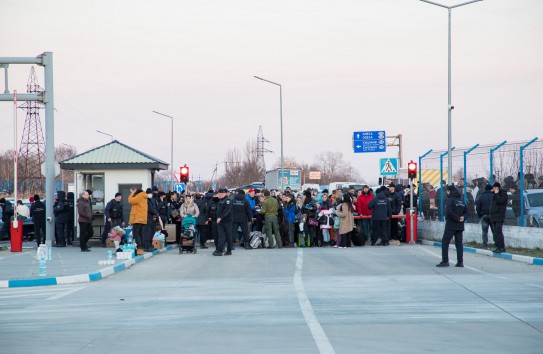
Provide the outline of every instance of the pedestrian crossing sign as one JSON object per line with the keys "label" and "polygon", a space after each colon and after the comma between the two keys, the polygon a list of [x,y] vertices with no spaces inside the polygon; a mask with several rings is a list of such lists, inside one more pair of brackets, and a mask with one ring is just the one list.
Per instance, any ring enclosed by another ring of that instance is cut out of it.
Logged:
{"label": "pedestrian crossing sign", "polygon": [[398,159],[396,158],[383,158],[381,159],[380,160],[380,175],[385,176],[398,175]]}

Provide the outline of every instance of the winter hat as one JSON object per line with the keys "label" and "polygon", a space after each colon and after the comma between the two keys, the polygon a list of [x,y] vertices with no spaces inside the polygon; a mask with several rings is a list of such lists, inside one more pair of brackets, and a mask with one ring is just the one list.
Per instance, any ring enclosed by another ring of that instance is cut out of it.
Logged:
{"label": "winter hat", "polygon": [[153,192],[151,188],[147,188],[146,190],[146,194],[149,194]]}
{"label": "winter hat", "polygon": [[452,184],[450,185],[449,185],[446,187],[448,191],[452,192],[456,190],[456,187]]}
{"label": "winter hat", "polygon": [[245,193],[243,189],[239,188],[239,190],[238,188],[236,192],[239,194],[244,195],[245,195]]}
{"label": "winter hat", "polygon": [[34,197],[33,196],[35,202],[40,201],[40,196],[37,194],[35,194]]}
{"label": "winter hat", "polygon": [[501,184],[499,182],[495,182],[493,185],[493,187],[496,187],[501,188]]}
{"label": "winter hat", "polygon": [[157,186],[153,186],[152,188],[152,192],[158,192],[158,187]]}
{"label": "winter hat", "polygon": [[123,196],[122,195],[120,192],[116,192],[118,193],[115,193],[115,198],[119,196]]}
{"label": "winter hat", "polygon": [[489,184],[488,183],[485,187],[485,191],[491,191],[492,190],[492,186]]}

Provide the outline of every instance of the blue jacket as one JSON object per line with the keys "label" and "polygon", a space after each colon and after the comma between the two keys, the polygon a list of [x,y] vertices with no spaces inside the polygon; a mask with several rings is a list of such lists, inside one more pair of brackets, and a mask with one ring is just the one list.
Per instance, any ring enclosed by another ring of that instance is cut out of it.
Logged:
{"label": "blue jacket", "polygon": [[493,195],[492,191],[484,191],[479,198],[476,204],[476,208],[477,214],[480,218],[485,215],[490,215],[490,207],[492,200]]}
{"label": "blue jacket", "polygon": [[284,208],[284,213],[286,221],[290,223],[294,223],[295,222],[296,210],[296,204],[292,201],[286,206],[288,207]]}
{"label": "blue jacket", "polygon": [[251,212],[252,210],[253,214],[256,206],[256,202],[255,200],[256,198],[253,199],[249,194],[246,194],[245,197],[249,204],[251,208]]}

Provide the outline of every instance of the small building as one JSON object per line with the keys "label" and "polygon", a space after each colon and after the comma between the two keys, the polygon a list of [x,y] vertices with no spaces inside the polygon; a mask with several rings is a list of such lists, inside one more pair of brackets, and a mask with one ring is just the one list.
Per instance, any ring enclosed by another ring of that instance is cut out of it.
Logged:
{"label": "small building", "polygon": [[88,189],[93,191],[92,197],[93,211],[95,216],[93,224],[95,237],[101,234],[104,223],[104,208],[108,201],[114,198],[115,193],[120,192],[123,196],[124,221],[127,225],[131,208],[127,201],[131,186],[137,186],[144,190],[152,186],[154,181],[154,176],[157,171],[168,169],[169,164],[115,140],[109,143],[90,150],[64,160],[60,162],[60,168],[66,170],[72,170],[74,174],[76,200],[82,191]]}

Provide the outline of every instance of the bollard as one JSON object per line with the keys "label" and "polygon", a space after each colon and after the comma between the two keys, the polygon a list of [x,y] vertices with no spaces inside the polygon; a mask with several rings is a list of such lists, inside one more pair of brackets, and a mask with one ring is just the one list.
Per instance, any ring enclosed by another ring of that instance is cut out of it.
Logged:
{"label": "bollard", "polygon": [[12,220],[14,221],[10,221],[11,245],[11,252],[22,252],[23,227],[23,222],[20,220]]}
{"label": "bollard", "polygon": [[[410,225],[411,227],[411,220],[410,215],[408,212],[405,217],[406,225],[406,243],[410,243],[411,239],[411,230]],[[413,223],[413,242],[417,244],[417,213],[415,212],[412,217]]]}

